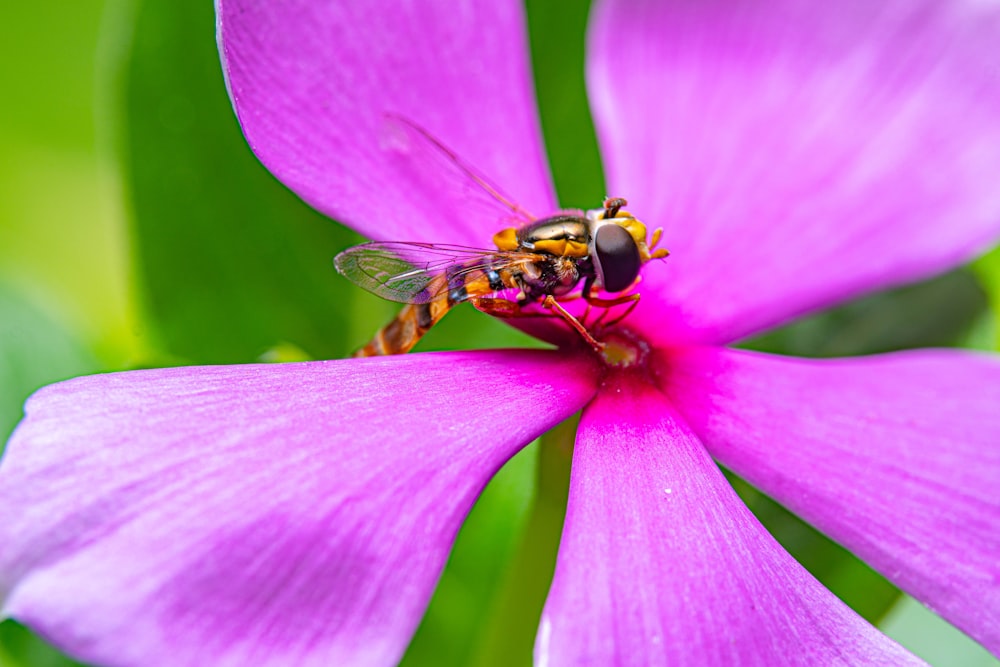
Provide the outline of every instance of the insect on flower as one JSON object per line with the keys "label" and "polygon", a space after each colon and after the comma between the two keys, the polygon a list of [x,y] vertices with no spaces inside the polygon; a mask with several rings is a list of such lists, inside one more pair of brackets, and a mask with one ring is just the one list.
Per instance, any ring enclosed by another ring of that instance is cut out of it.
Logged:
{"label": "insect on flower", "polygon": [[[638,282],[640,269],[647,261],[666,257],[669,251],[656,248],[663,232],[658,227],[647,241],[647,226],[622,208],[628,204],[624,198],[608,197],[601,208],[585,211],[564,211],[542,219],[531,216],[433,136],[406,119],[394,119],[447,160],[456,171],[520,220],[521,224],[502,229],[493,236],[494,250],[443,244],[400,242],[371,242],[343,250],[334,260],[337,270],[353,283],[385,299],[407,304],[393,321],[378,331],[372,340],[353,355],[359,357],[406,353],[453,307],[467,300],[483,312],[500,317],[538,317],[546,314],[524,310],[527,305],[538,304],[566,322],[598,353],[605,347],[597,336],[626,317],[637,304],[641,295],[630,291]],[[582,297],[588,307],[579,319],[559,302]],[[624,312],[609,318],[610,308],[625,305]],[[594,307],[602,311],[588,326],[589,314]],[[595,295],[597,289],[616,296],[605,298]]]}

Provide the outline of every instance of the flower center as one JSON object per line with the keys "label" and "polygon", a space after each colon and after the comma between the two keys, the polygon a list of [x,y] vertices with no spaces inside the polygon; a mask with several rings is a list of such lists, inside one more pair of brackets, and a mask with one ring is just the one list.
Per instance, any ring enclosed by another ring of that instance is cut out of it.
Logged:
{"label": "flower center", "polygon": [[608,333],[601,341],[603,348],[599,354],[606,365],[611,367],[624,368],[636,366],[644,362],[649,352],[649,344],[625,330],[616,329]]}

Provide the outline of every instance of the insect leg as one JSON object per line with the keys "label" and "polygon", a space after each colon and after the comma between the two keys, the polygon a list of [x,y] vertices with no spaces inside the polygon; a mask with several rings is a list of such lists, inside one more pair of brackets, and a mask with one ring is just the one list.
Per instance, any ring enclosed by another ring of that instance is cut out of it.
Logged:
{"label": "insect leg", "polygon": [[486,298],[473,299],[473,305],[482,312],[495,316],[504,318],[527,317],[542,317],[553,318],[557,317],[565,321],[596,351],[601,352],[604,348],[604,344],[596,340],[582,324],[571,314],[562,307],[552,296],[548,294],[542,303],[543,307],[550,309],[553,313],[541,313],[525,312],[518,303],[502,299]]}
{"label": "insect leg", "polygon": [[[594,328],[599,325],[603,328],[607,328],[621,321],[631,313],[637,305],[640,298],[640,294],[636,293],[630,295],[626,295],[612,299],[603,299],[596,297],[587,297],[588,304],[604,309],[602,313],[593,324]],[[612,307],[628,303],[629,304],[622,314],[607,322],[603,322]]]}
{"label": "insect leg", "polygon": [[478,310],[492,316],[503,318],[518,318],[539,317],[550,318],[559,316],[551,313],[527,312],[523,310],[522,303],[512,301],[504,299],[484,297],[470,300]]}
{"label": "insect leg", "polygon": [[542,303],[543,306],[552,310],[575,330],[579,333],[582,338],[598,353],[603,352],[605,345],[594,338],[583,324],[557,302],[553,296],[547,295]]}

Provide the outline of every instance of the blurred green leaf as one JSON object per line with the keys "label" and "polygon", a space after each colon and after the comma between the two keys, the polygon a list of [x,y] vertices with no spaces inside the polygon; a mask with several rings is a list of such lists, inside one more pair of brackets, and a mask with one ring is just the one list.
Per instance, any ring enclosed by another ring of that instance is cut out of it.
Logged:
{"label": "blurred green leaf", "polygon": [[961,345],[987,309],[988,300],[981,284],[969,269],[958,269],[926,281],[869,296],[830,310],[798,320],[791,324],[746,342],[740,346],[762,351],[808,357],[834,357],[881,353],[904,349]]}
{"label": "blurred green leaf", "polygon": [[998,337],[998,320],[995,310],[991,309],[982,314],[975,322],[962,342],[961,347],[986,352],[996,351],[1000,342],[1000,337]]}
{"label": "blurred green leaf", "polygon": [[250,362],[278,344],[293,344],[313,357],[335,357],[348,351],[344,321],[352,293],[334,271],[331,257],[360,238],[310,209],[269,175],[253,156],[241,134],[225,90],[216,44],[213,5],[199,0],[145,0],[137,6],[133,39],[123,78],[123,147],[132,212],[138,277],[146,307],[168,353],[199,362]]}
{"label": "blurred green leaf", "polygon": [[5,103],[0,106],[0,136],[7,142],[54,146],[60,149],[88,150],[93,144],[93,122],[91,112],[94,99],[92,86],[95,61],[94,47],[101,17],[102,0],[80,0],[74,2],[46,5],[15,2],[0,3],[0,24],[6,26],[0,45],[0,56],[5,65],[0,70],[0,84]]}
{"label": "blurred green leaf", "polygon": [[881,630],[918,656],[936,667],[1000,667],[1000,659],[993,656],[983,647],[912,598],[904,596],[878,626]]}
{"label": "blurred green leaf", "polygon": [[403,667],[458,665],[469,665],[478,639],[489,619],[491,603],[502,591],[504,571],[527,521],[537,467],[538,447],[532,444],[508,462],[487,486],[460,530],[445,571],[436,589],[430,605],[402,662]]}
{"label": "blurred green leaf", "polygon": [[0,279],[36,299],[68,322],[89,342],[96,345],[107,361],[119,363],[130,355],[118,346],[134,337],[126,322],[124,268],[113,166],[97,149],[94,81],[100,62],[96,47],[106,0],[81,0],[63,5],[10,2],[0,3],[0,24],[7,28],[0,43],[0,86],[4,100],[0,110]]}
{"label": "blurred green leaf", "polygon": [[98,370],[97,362],[80,342],[51,317],[0,283],[0,443],[4,443],[22,416],[22,407],[26,398],[37,389],[50,383]]}
{"label": "blurred green leaf", "polygon": [[1000,244],[990,252],[978,259],[973,265],[973,270],[980,279],[989,299],[991,309],[993,338],[990,345],[990,349],[1000,349],[1000,327],[997,326],[997,322],[1000,317]]}
{"label": "blurred green leaf", "polygon": [[599,206],[606,195],[601,159],[589,107],[584,77],[586,28],[590,5],[589,0],[551,3],[540,0],[527,0],[526,5],[533,66],[541,121],[551,168],[561,204],[567,207],[592,208]]}
{"label": "blurred green leaf", "polygon": [[65,656],[34,635],[30,630],[11,620],[0,621],[0,667],[71,667],[83,665]]}

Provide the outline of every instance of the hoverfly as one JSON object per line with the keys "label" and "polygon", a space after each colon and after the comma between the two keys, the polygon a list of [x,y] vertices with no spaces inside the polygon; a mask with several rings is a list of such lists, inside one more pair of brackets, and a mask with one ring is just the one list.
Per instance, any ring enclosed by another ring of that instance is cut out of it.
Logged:
{"label": "hoverfly", "polygon": [[[668,256],[666,249],[655,249],[663,231],[656,228],[648,242],[646,226],[622,208],[628,203],[623,198],[608,198],[601,209],[563,212],[540,219],[530,216],[437,139],[408,120],[396,117],[396,121],[429,145],[482,192],[525,221],[522,225],[507,227],[494,235],[495,250],[450,245],[412,242],[371,242],[346,249],[333,260],[338,271],[354,284],[385,299],[406,304],[395,319],[376,333],[373,339],[353,355],[359,357],[406,353],[455,305],[469,300],[481,311],[500,317],[531,317],[541,315],[523,310],[528,304],[538,304],[566,322],[593,348],[600,352],[604,346],[590,330],[600,331],[625,318],[638,303],[639,293],[627,293],[637,282],[640,269],[646,262]],[[559,302],[581,297],[588,306],[579,320]],[[610,307],[625,305],[624,313],[605,322]],[[604,309],[589,328],[586,323],[592,307]],[[593,294],[597,288],[620,296],[604,299]]]}

